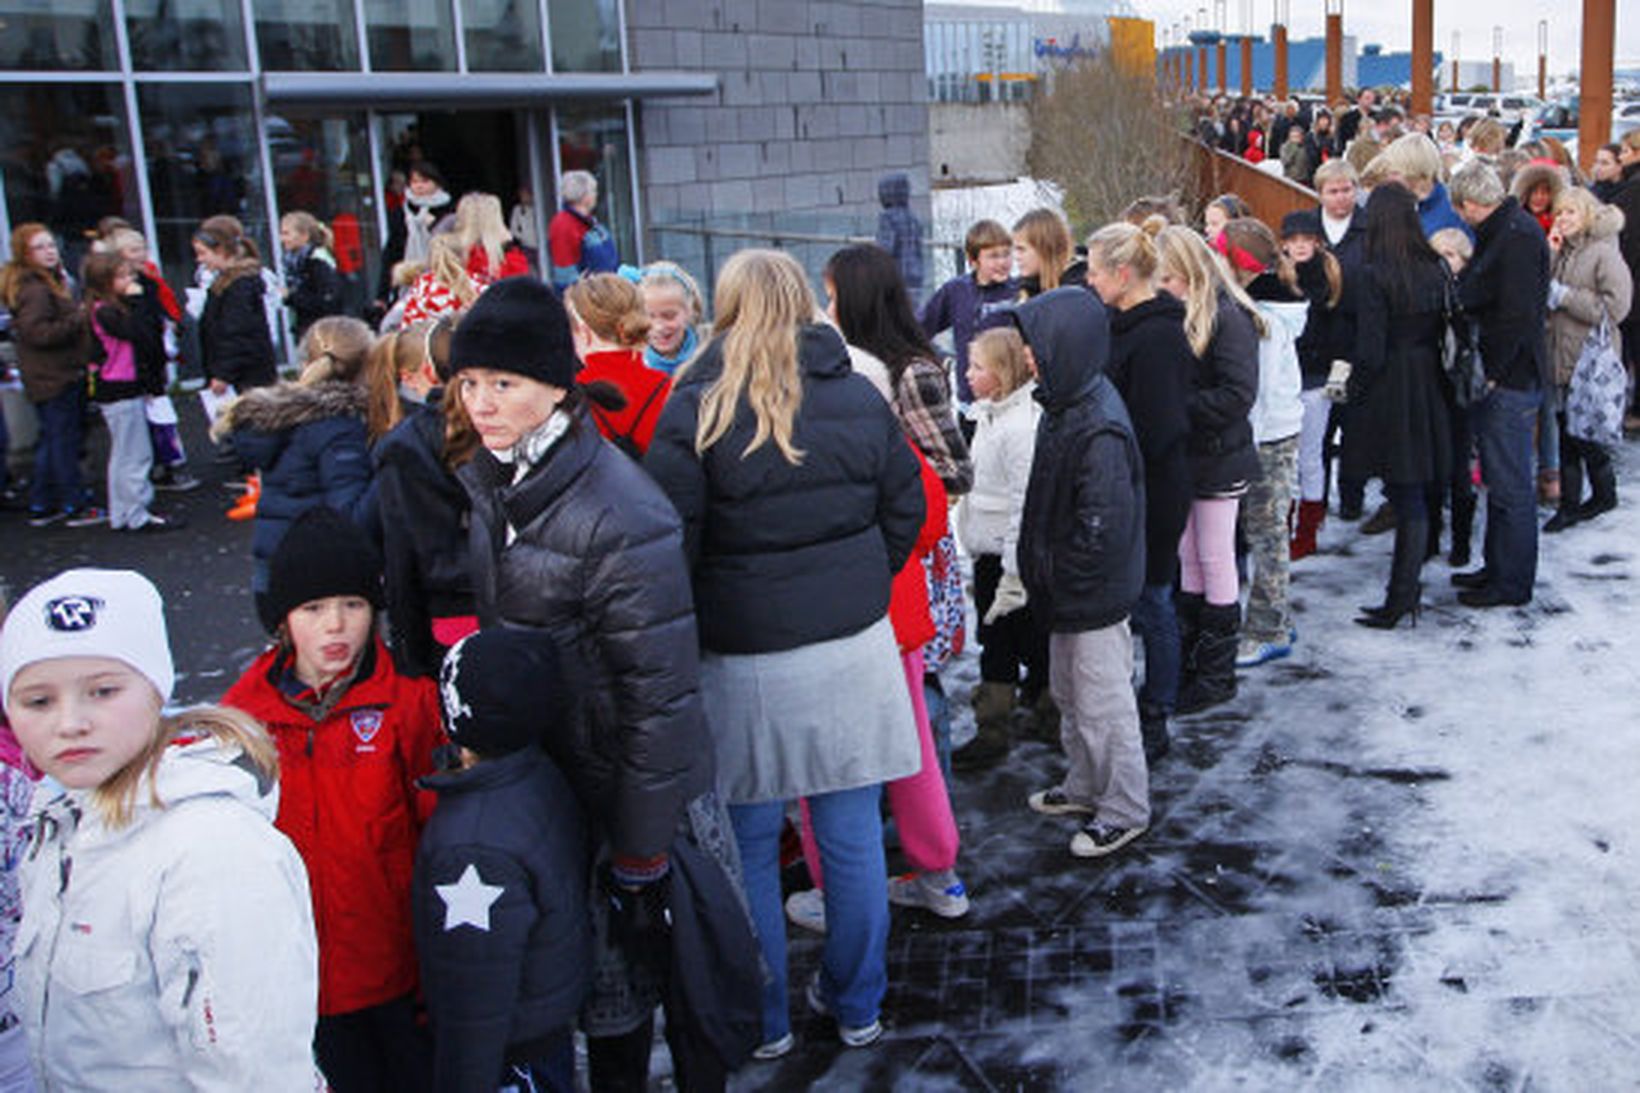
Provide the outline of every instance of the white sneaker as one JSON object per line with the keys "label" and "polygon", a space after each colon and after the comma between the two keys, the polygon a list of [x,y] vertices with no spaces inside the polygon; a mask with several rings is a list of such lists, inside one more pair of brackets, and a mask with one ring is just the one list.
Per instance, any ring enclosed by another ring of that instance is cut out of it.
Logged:
{"label": "white sneaker", "polygon": [[782,1037],[763,1044],[756,1048],[752,1054],[752,1058],[756,1061],[771,1061],[784,1057],[793,1049],[795,1041],[794,1035],[789,1032]]}
{"label": "white sneaker", "polygon": [[[839,1021],[838,1026],[840,1041],[847,1047],[855,1048],[868,1046],[880,1039],[884,1031],[880,1020],[874,1020],[867,1025],[854,1027],[846,1026]],[[821,995],[819,977],[817,973],[809,980],[806,991],[807,1002],[811,1010],[818,1015],[826,1017],[833,1016],[832,1010]]]}
{"label": "white sneaker", "polygon": [[1095,810],[1092,806],[1072,801],[1060,786],[1032,793],[1028,799],[1029,808],[1039,813],[1049,815],[1093,815]]}
{"label": "white sneaker", "polygon": [[793,892],[785,902],[785,914],[792,924],[822,935],[827,931],[823,890],[816,888]]}
{"label": "white sneaker", "polygon": [[963,917],[971,907],[964,884],[951,869],[939,872],[909,873],[889,880],[888,897],[891,904],[910,907],[921,907],[943,918],[952,919]]}
{"label": "white sneaker", "polygon": [[1092,819],[1072,837],[1069,849],[1074,856],[1085,858],[1101,857],[1114,853],[1146,832],[1147,827],[1121,828]]}

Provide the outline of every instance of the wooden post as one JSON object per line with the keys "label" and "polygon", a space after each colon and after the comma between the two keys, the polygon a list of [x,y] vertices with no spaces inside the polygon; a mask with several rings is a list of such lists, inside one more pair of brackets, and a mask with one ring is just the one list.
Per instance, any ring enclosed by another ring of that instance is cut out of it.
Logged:
{"label": "wooden post", "polygon": [[1501,92],[1501,57],[1503,30],[1502,26],[1495,26],[1493,30],[1493,48],[1492,90],[1495,94]]}
{"label": "wooden post", "polygon": [[1221,94],[1226,94],[1228,89],[1227,78],[1227,48],[1225,38],[1219,37],[1216,47],[1216,62],[1219,90]]}
{"label": "wooden post", "polygon": [[1433,45],[1434,0],[1412,0],[1412,38],[1411,113],[1416,114],[1433,114],[1434,69]]}
{"label": "wooden post", "polygon": [[1283,101],[1289,98],[1290,92],[1289,88],[1287,30],[1284,24],[1278,23],[1273,27],[1272,38],[1274,57],[1274,93],[1276,98]]}
{"label": "wooden post", "polygon": [[1615,0],[1583,0],[1579,103],[1580,115],[1578,147],[1580,165],[1585,172],[1591,169],[1597,148],[1609,141],[1613,100],[1613,57],[1615,33]]}
{"label": "wooden post", "polygon": [[1450,92],[1459,92],[1460,66],[1459,56],[1460,52],[1460,33],[1455,29],[1452,33],[1451,68],[1451,79]]}
{"label": "wooden post", "polygon": [[1196,79],[1195,50],[1187,50],[1184,55],[1185,73],[1185,86],[1193,93],[1200,89]]}
{"label": "wooden post", "polygon": [[1540,20],[1538,26],[1538,88],[1537,95],[1540,100],[1546,99],[1547,53],[1548,25],[1546,20]]}
{"label": "wooden post", "polygon": [[1325,92],[1327,105],[1330,110],[1343,97],[1342,74],[1342,10],[1335,12],[1329,11],[1326,16],[1326,85]]}
{"label": "wooden post", "polygon": [[1240,42],[1240,58],[1242,94],[1244,98],[1251,98],[1253,94],[1253,43],[1251,35],[1244,35]]}
{"label": "wooden post", "polygon": [[1198,63],[1199,87],[1202,92],[1208,92],[1210,85],[1208,60],[1209,56],[1207,47],[1203,44],[1199,49]]}

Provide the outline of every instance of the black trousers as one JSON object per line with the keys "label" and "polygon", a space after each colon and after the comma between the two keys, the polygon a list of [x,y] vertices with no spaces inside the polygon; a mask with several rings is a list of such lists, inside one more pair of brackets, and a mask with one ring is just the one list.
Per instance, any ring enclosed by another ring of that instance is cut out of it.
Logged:
{"label": "black trousers", "polygon": [[1020,666],[1025,668],[1026,676],[1021,686],[1023,701],[1032,704],[1048,687],[1048,636],[1046,628],[1037,624],[1030,606],[1007,615],[988,625],[983,620],[994,600],[1003,570],[1001,555],[981,554],[974,557],[975,605],[979,619],[978,638],[981,645],[980,663],[982,681],[1012,685],[1020,682]]}
{"label": "black trousers", "polygon": [[432,1051],[427,1031],[417,1024],[412,998],[406,997],[348,1013],[318,1017],[315,1038],[315,1050],[320,1068],[332,1093],[431,1093]]}
{"label": "black trousers", "polygon": [[[620,1036],[587,1038],[590,1085],[594,1093],[646,1093],[649,1087],[648,1077],[653,1038],[653,1018],[644,1021],[631,1032]],[[675,1087],[684,1093],[713,1093],[725,1089],[727,1076],[715,1054],[704,1045],[695,1043],[675,1030],[675,1022],[667,1021],[667,1042],[673,1058]]]}

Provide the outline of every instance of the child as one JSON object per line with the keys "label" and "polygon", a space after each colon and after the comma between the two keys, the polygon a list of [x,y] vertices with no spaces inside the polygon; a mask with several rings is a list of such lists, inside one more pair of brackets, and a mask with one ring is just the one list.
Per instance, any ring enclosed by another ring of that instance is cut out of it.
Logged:
{"label": "child", "polygon": [[45,582],[20,599],[0,634],[0,686],[8,718],[28,758],[64,790],[44,804],[33,827],[35,842],[24,863],[24,921],[18,939],[23,1022],[39,1082],[51,1089],[313,1089],[312,1043],[316,986],[315,942],[307,878],[293,846],[270,824],[280,795],[278,754],[261,725],[237,711],[207,706],[165,716],[175,676],[159,592],[135,572],[76,568]]}
{"label": "child", "polygon": [[1300,368],[1303,418],[1299,438],[1297,469],[1300,496],[1295,529],[1289,547],[1289,560],[1296,561],[1315,553],[1317,535],[1326,517],[1326,479],[1325,442],[1330,406],[1324,390],[1332,360],[1348,358],[1354,347],[1342,344],[1338,308],[1343,289],[1341,265],[1325,244],[1320,217],[1313,209],[1287,213],[1282,222],[1282,253],[1296,273],[1298,287],[1308,302],[1306,322],[1296,344]]}
{"label": "child", "polygon": [[158,314],[139,312],[126,302],[141,291],[126,260],[114,253],[98,252],[88,256],[84,266],[85,290],[93,331],[104,351],[104,362],[92,365],[94,398],[107,425],[110,438],[107,475],[110,526],[116,530],[161,532],[185,526],[183,518],[150,512],[154,489],[149,479],[153,456],[146,414],[146,397],[163,389],[164,358],[162,330],[155,324]]}
{"label": "child", "polygon": [[1027,299],[1065,284],[1081,284],[1084,275],[1070,276],[1073,251],[1073,242],[1063,216],[1051,208],[1039,208],[1029,211],[1015,223],[1012,239],[1014,259],[1018,274],[1019,299]]}
{"label": "child", "polygon": [[[29,762],[4,715],[4,703],[0,700],[0,982],[14,984],[18,977],[18,952],[16,943],[22,918],[21,871],[29,843],[31,802],[41,773]],[[0,991],[0,1088],[12,1093],[33,1093],[36,1088],[30,1068],[28,1039],[21,1025],[24,1015],[22,1002],[15,990]],[[6,591],[0,587],[0,624],[6,612]]]}
{"label": "child", "polygon": [[299,340],[318,319],[342,312],[341,283],[333,253],[334,238],[329,228],[308,212],[297,211],[285,214],[280,221],[279,236],[283,255],[284,301],[291,314],[294,334]]}
{"label": "child", "polygon": [[276,383],[275,353],[264,302],[266,293],[257,245],[245,235],[242,223],[232,216],[220,215],[207,218],[193,236],[194,251],[208,285],[199,326],[203,365],[211,396],[219,401],[230,394]]}
{"label": "child", "polygon": [[981,681],[974,702],[977,730],[976,738],[952,757],[958,769],[983,769],[1005,756],[1011,744],[1011,722],[1021,665],[1027,672],[1020,694],[1020,704],[1031,709],[1048,687],[1046,632],[1033,623],[1017,568],[1017,538],[1041,411],[1033,397],[1035,388],[1019,334],[1012,328],[995,328],[979,334],[969,351],[968,382],[976,397],[977,426],[973,441],[974,487],[958,507],[957,534],[973,560],[975,608],[979,623]]}
{"label": "child", "polygon": [[[967,275],[955,277],[940,287],[922,308],[919,320],[926,335],[933,339],[946,330],[951,330],[955,353],[958,402],[965,408],[975,400],[967,375],[970,344],[988,316],[1011,305],[1018,292],[1011,276],[1012,256],[1012,238],[1006,228],[996,220],[980,220],[969,228],[965,238],[965,253],[971,270]],[[964,417],[965,432],[972,436],[971,423]]]}
{"label": "child", "polygon": [[464,311],[475,301],[489,282],[474,275],[469,271],[462,245],[452,234],[434,236],[428,247],[427,267],[415,279],[406,297],[402,315],[402,324],[409,325]]}
{"label": "child", "polygon": [[1470,236],[1459,228],[1443,228],[1430,236],[1430,244],[1445,261],[1454,277],[1460,276],[1473,255],[1473,242]]}
{"label": "child", "polygon": [[411,878],[415,849],[431,801],[416,789],[416,779],[432,771],[434,749],[443,743],[433,680],[400,677],[374,628],[381,601],[379,564],[365,535],[342,514],[317,506],[294,520],[271,561],[266,607],[275,624],[275,644],[252,663],[222,701],[265,722],[278,750],[282,776],[276,826],[294,842],[309,870],[319,941],[319,1020],[313,1049],[333,1093],[380,1089],[427,1090],[427,1051],[412,1010],[417,978],[411,919]]}
{"label": "child", "polygon": [[693,356],[700,345],[698,326],[704,316],[704,300],[698,284],[686,270],[672,262],[658,261],[643,268],[639,283],[645,311],[650,325],[644,361],[649,367],[670,375]]}
{"label": "child", "polygon": [[[1459,405],[1455,398],[1449,401],[1454,448],[1451,479],[1442,489],[1450,506],[1451,540],[1448,561],[1453,568],[1465,568],[1471,561],[1474,517],[1477,508],[1474,442],[1468,406]],[[1473,256],[1474,244],[1469,234],[1455,227],[1436,231],[1430,238],[1431,245],[1446,263],[1454,279],[1460,276]],[[1450,357],[1459,351],[1458,336],[1462,335],[1470,347],[1479,344],[1473,320],[1459,316],[1454,319],[1455,324],[1465,324],[1462,330],[1448,329],[1443,352]],[[1432,504],[1430,538],[1437,554],[1440,529],[1440,508]]]}
{"label": "child", "polygon": [[650,325],[639,288],[617,274],[591,274],[569,286],[563,294],[576,353],[583,364],[576,381],[584,387],[600,382],[618,390],[626,405],[617,411],[592,404],[591,413],[600,433],[629,455],[639,459],[647,448],[670,388],[669,374],[647,366],[642,348],[646,344]]}
{"label": "child", "polygon": [[591,977],[592,938],[587,905],[587,835],[581,809],[565,777],[539,745],[570,708],[554,645],[540,632],[500,628],[472,634],[452,648],[441,671],[440,695],[455,762],[420,783],[439,798],[417,850],[413,892],[416,943],[434,1039],[433,1087],[438,1090],[519,1089],[574,1093],[573,1025]]}
{"label": "child", "polygon": [[1069,845],[1072,855],[1097,858],[1115,852],[1144,833],[1150,818],[1148,779],[1132,677],[1133,659],[1128,617],[1141,592],[1145,571],[1143,461],[1122,399],[1104,374],[1109,338],[1105,311],[1096,297],[1081,287],[1066,287],[1022,304],[1014,316],[1038,380],[1037,400],[1045,407],[1022,514],[1018,547],[1020,574],[1029,598],[1050,630],[1051,691],[1061,714],[1061,733],[1070,768],[1061,784],[1031,794],[1028,805],[1037,813],[1088,817]]}

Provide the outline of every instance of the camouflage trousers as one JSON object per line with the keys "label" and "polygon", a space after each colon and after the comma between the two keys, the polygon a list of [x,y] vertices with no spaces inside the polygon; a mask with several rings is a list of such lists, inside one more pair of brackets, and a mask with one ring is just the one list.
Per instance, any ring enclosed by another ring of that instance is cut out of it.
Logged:
{"label": "camouflage trousers", "polygon": [[1289,565],[1289,515],[1296,484],[1298,436],[1257,445],[1261,476],[1249,488],[1240,505],[1242,536],[1248,550],[1252,572],[1242,637],[1261,642],[1286,643],[1292,620],[1288,605]]}

